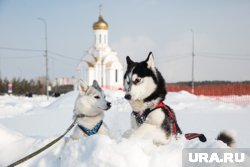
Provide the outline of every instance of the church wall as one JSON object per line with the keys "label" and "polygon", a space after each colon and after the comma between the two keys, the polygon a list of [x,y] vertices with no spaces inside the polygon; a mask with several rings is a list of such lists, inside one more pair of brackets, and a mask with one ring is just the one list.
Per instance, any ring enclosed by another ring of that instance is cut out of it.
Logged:
{"label": "church wall", "polygon": [[123,88],[123,70],[121,64],[117,62],[114,62],[111,67],[108,71],[108,73],[107,71],[109,77],[106,78],[110,81],[108,82],[107,83],[107,87],[109,87],[111,89],[119,89]]}
{"label": "church wall", "polygon": [[94,69],[92,68],[88,68],[88,76],[87,74],[88,78],[88,81],[87,79],[88,85],[92,85],[94,78]]}
{"label": "church wall", "polygon": [[105,73],[106,73],[106,83],[104,87],[106,87],[107,88],[110,84],[111,86],[111,78],[110,73],[111,75],[110,69],[107,69]]}

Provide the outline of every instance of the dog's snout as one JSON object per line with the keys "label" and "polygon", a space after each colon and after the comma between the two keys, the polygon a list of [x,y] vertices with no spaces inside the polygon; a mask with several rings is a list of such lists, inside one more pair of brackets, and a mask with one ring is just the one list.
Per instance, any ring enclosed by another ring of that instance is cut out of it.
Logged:
{"label": "dog's snout", "polygon": [[111,103],[109,102],[107,102],[107,106],[110,108],[111,107]]}
{"label": "dog's snout", "polygon": [[130,94],[126,94],[125,97],[125,99],[130,100],[131,99],[131,95]]}

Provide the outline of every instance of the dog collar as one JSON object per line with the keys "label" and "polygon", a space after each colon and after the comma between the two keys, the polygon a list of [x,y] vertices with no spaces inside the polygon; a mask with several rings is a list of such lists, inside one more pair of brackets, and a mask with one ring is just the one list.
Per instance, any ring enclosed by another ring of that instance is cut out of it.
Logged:
{"label": "dog collar", "polygon": [[141,113],[134,111],[133,110],[132,114],[135,118],[138,125],[139,125],[143,124],[149,114],[154,110],[158,108],[164,108],[165,106],[166,105],[162,102],[159,103],[154,107],[153,108],[154,104],[155,103],[149,103],[145,104],[147,105],[147,108]]}
{"label": "dog collar", "polygon": [[78,125],[79,128],[88,136],[94,135],[94,134],[98,133],[99,130],[103,122],[103,120],[102,120],[96,124],[93,129],[89,129],[79,124]]}
{"label": "dog collar", "polygon": [[96,117],[100,115],[101,114],[99,114],[92,116],[84,114],[79,114],[75,115],[76,118],[80,118],[89,117]]}

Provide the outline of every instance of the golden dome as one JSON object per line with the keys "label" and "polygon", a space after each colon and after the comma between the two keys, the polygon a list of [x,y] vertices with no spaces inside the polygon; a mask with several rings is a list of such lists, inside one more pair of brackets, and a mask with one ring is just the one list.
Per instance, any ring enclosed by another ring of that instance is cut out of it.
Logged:
{"label": "golden dome", "polygon": [[102,16],[100,14],[98,21],[93,24],[93,29],[95,30],[102,29],[107,30],[108,28],[108,23],[104,20]]}

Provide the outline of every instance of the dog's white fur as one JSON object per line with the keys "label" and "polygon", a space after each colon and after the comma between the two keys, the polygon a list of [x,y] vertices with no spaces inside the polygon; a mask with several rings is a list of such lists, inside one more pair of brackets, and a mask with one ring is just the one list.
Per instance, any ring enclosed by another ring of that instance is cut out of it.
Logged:
{"label": "dog's white fur", "polygon": [[[78,117],[76,121],[78,125],[79,124],[89,129],[92,129],[96,124],[102,120],[103,120],[104,115],[104,111],[108,110],[110,107],[108,104],[109,102],[105,100],[105,96],[102,90],[96,81],[94,81],[92,86],[88,86],[85,82],[81,81],[79,81],[79,94],[75,102],[75,105],[73,113],[74,113],[74,119],[78,116],[76,115],[81,115],[83,114],[87,116],[83,117]],[[86,136],[81,129],[77,126],[76,126],[72,135],[71,136],[72,139],[79,139],[85,136]],[[100,134],[108,134],[108,129],[104,122],[97,133]]]}
{"label": "dog's white fur", "polygon": [[[151,77],[143,77],[145,78],[140,78],[141,82],[136,85],[132,85],[131,88],[130,92],[131,98],[131,100],[142,100],[147,97],[156,89],[156,85]],[[132,81],[136,80],[138,78],[136,74],[132,75]]]}
{"label": "dog's white fur", "polygon": [[171,140],[167,139],[166,134],[162,128],[161,129],[161,125],[164,119],[164,114],[161,110],[157,109],[154,112],[150,113],[144,123],[143,123],[139,128],[133,116],[131,116],[131,120],[132,128],[126,131],[123,135],[123,137],[128,138],[138,138],[143,139],[150,140],[155,144],[157,145],[166,144]]}

